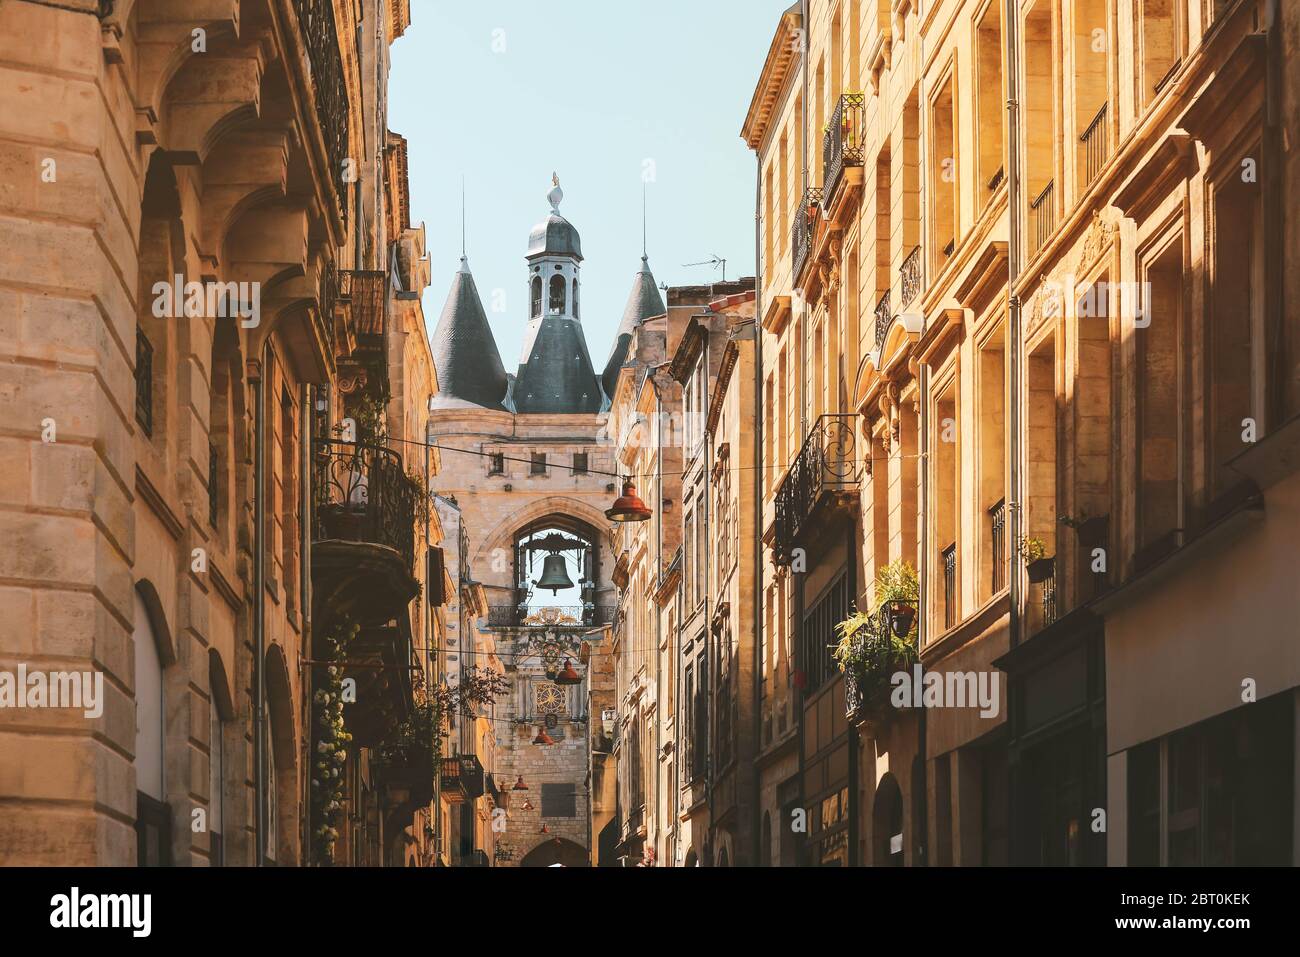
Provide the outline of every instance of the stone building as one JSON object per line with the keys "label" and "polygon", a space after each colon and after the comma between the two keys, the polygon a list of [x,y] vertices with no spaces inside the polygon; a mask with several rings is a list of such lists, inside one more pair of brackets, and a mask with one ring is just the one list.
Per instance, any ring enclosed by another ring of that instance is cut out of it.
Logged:
{"label": "stone building", "polygon": [[[762,727],[799,727],[798,760],[760,770],[762,861],[866,864],[1286,863],[1298,859],[1294,789],[1296,692],[1294,544],[1294,460],[1300,327],[1282,305],[1294,293],[1295,159],[1282,131],[1296,126],[1295,7],[1251,0],[1113,0],[901,3],[807,0],[781,16],[742,131],[759,165],[764,483],[768,635]],[[913,658],[949,692],[922,709],[891,704],[888,678]],[[870,616],[849,641],[847,674],[827,656],[836,624],[855,608]],[[916,597],[895,604],[881,573],[914,572]],[[763,731],[765,747],[779,752],[782,730]]]}
{"label": "stone building", "polygon": [[[438,446],[442,466],[430,487],[455,507],[470,535],[460,572],[483,590],[484,606],[462,620],[460,635],[450,635],[444,652],[446,680],[454,684],[486,636],[505,670],[511,690],[485,718],[494,730],[485,738],[452,740],[453,755],[481,774],[489,748],[506,816],[503,830],[496,831],[492,862],[497,866],[587,865],[593,860],[592,765],[606,763],[592,754],[602,716],[588,710],[603,692],[588,679],[608,670],[607,626],[614,613],[613,560],[604,512],[618,492],[618,469],[607,438],[605,380],[591,364],[581,321],[581,243],[577,229],[558,212],[563,196],[557,181],[548,195],[551,211],[531,232],[525,256],[529,315],[524,345],[516,373],[506,373],[466,258],[462,259],[432,339],[439,388],[430,405],[429,440]],[[606,367],[616,374],[626,355],[628,336],[621,329]]]}
{"label": "stone building", "polygon": [[[3,670],[81,672],[104,681],[100,715],[57,706],[0,711],[0,862],[35,864],[417,863],[423,838],[420,775],[390,761],[381,775],[374,757],[417,703],[423,664],[412,638],[438,629],[430,571],[440,529],[419,515],[421,491],[437,464],[402,444],[421,439],[435,376],[418,297],[429,277],[421,230],[410,228],[404,141],[387,131],[384,89],[389,45],[410,23],[406,0],[229,0],[0,4],[0,41],[7,77],[0,143],[5,185],[0,191],[0,350],[6,418],[3,523]],[[325,718],[315,696],[335,678],[358,686],[342,713],[352,738],[331,755],[329,813],[317,803]],[[344,668],[329,641],[359,625]]]}

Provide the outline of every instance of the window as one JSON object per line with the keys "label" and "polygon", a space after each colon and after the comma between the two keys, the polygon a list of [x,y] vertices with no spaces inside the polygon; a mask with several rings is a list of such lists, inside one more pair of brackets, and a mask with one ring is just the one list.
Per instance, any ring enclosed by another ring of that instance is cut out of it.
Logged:
{"label": "window", "polygon": [[1147,266],[1147,301],[1142,304],[1142,324],[1135,329],[1138,383],[1137,436],[1138,479],[1137,500],[1137,543],[1140,556],[1145,549],[1152,558],[1160,551],[1181,524],[1180,486],[1182,453],[1180,352],[1182,348],[1184,318],[1182,307],[1183,269],[1182,234],[1177,235]]}
{"label": "window", "polygon": [[[695,670],[697,681],[695,692],[694,707],[692,757],[692,774],[695,779],[702,778],[706,773],[708,765],[709,749],[708,685],[705,652],[701,652],[697,657]],[[702,634],[697,641],[702,643],[704,639]]]}
{"label": "window", "polygon": [[931,229],[932,264],[936,275],[954,252],[957,234],[958,180],[959,173],[956,149],[956,119],[954,107],[954,85],[950,75],[940,88],[931,105],[929,140],[930,148],[930,187],[933,197],[932,204]]}
{"label": "window", "polygon": [[531,281],[531,297],[530,316],[534,318],[540,317],[542,312],[542,281],[540,276],[534,276]]}
{"label": "window", "polygon": [[294,404],[286,386],[282,391],[280,432],[281,470],[280,480],[281,490],[281,560],[283,583],[288,606],[292,609],[297,605],[296,574],[296,558],[298,550],[297,511],[297,491],[298,487],[296,418]]}
{"label": "window", "polygon": [[572,280],[572,313],[575,318],[580,318],[578,287],[578,281],[576,277]]}
{"label": "window", "polygon": [[588,471],[588,453],[574,453],[572,461],[573,474],[578,475],[585,475]]}
{"label": "window", "polygon": [[164,800],[163,781],[164,755],[164,711],[162,666],[152,621],[142,596],[138,591],[134,595],[134,627],[133,631],[136,717],[134,766],[137,784],[137,810],[135,826],[137,838],[137,858],[139,866],[165,866],[171,864],[170,809]]}
{"label": "window", "polygon": [[695,605],[695,583],[694,570],[697,563],[697,557],[695,551],[695,537],[694,533],[695,517],[690,501],[688,500],[684,523],[684,557],[682,575],[687,609],[693,609]]}
{"label": "window", "polygon": [[533,452],[531,455],[531,461],[530,474],[535,475],[545,475],[547,471],[547,457],[545,452]]}
{"label": "window", "polygon": [[152,367],[153,347],[143,330],[137,328],[135,379],[135,416],[145,435],[151,438],[153,429],[153,406]]}
{"label": "window", "polygon": [[222,724],[215,700],[209,700],[209,805],[208,828],[210,836],[210,866],[220,866],[224,863],[222,838],[224,807],[223,783],[224,779],[224,753],[222,737]]}
{"label": "window", "polygon": [[566,288],[565,278],[561,275],[553,275],[550,280],[549,286],[548,309],[551,314],[563,314],[565,310]]}
{"label": "window", "polygon": [[685,752],[683,759],[682,767],[689,772],[694,766],[692,747],[694,739],[693,732],[694,714],[695,716],[694,666],[688,664],[685,668],[682,687],[683,691],[682,698],[684,713],[682,733],[682,739]]}
{"label": "window", "polygon": [[1039,0],[1025,18],[1023,41],[1024,56],[1023,121],[1026,134],[1024,139],[1025,195],[1028,204],[1027,235],[1029,251],[1036,252],[1053,232],[1055,208],[1054,168],[1055,120],[1054,102],[1055,76],[1051,0]]}
{"label": "window", "polygon": [[805,674],[807,695],[811,695],[827,681],[837,668],[831,657],[831,649],[836,640],[834,626],[848,616],[848,600],[846,579],[842,574],[816,603],[804,619],[801,637],[802,667]]}
{"label": "window", "polygon": [[1176,0],[1138,0],[1138,39],[1140,47],[1140,75],[1139,108],[1146,108],[1165,86],[1181,61],[1180,27]]}
{"label": "window", "polygon": [[545,818],[573,818],[577,816],[576,799],[576,786],[573,782],[542,783],[542,803],[541,816]]}
{"label": "window", "polygon": [[976,40],[976,99],[978,150],[978,182],[981,188],[976,194],[982,198],[975,205],[982,207],[1004,180],[1003,138],[1004,97],[1002,71],[1001,4],[991,3],[977,29]]}
{"label": "window", "polygon": [[1076,171],[1077,193],[1081,195],[1099,173],[1109,152],[1108,99],[1109,52],[1111,45],[1107,21],[1105,0],[1079,0],[1074,9],[1073,40],[1074,62],[1074,135],[1076,147]]}
{"label": "window", "polygon": [[495,452],[490,454],[489,465],[489,475],[503,475],[505,470],[505,457],[503,452]]}

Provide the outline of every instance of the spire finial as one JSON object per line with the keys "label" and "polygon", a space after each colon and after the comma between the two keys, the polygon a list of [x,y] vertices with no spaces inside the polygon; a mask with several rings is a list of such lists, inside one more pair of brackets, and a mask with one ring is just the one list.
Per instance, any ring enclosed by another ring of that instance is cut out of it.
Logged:
{"label": "spire finial", "polygon": [[466,225],[465,227],[466,219],[465,211],[466,207],[465,198],[465,179],[462,174],[461,208],[462,244],[462,262],[466,257]]}
{"label": "spire finial", "polygon": [[648,260],[646,236],[646,185],[643,180],[643,208],[642,212],[643,226],[643,263]]}
{"label": "spire finial", "polygon": [[558,207],[564,195],[559,183],[558,175],[553,171],[552,178],[553,186],[547,195],[548,202],[551,204],[552,211],[558,214]]}

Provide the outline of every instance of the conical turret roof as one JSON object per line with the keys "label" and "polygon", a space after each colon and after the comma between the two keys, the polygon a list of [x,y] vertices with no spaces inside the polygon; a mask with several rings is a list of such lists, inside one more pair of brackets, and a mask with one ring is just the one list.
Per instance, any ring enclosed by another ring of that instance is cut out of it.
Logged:
{"label": "conical turret roof", "polygon": [[606,395],[612,397],[612,392],[621,366],[626,362],[631,339],[635,328],[651,317],[665,313],[665,306],[648,264],[648,257],[643,255],[640,270],[636,273],[614,344],[602,375],[602,383]]}
{"label": "conical turret roof", "polygon": [[507,376],[466,259],[463,255],[460,268],[455,275],[452,286],[434,332],[431,346],[439,383],[439,395],[461,399],[487,408],[505,411],[502,402],[507,392]]}

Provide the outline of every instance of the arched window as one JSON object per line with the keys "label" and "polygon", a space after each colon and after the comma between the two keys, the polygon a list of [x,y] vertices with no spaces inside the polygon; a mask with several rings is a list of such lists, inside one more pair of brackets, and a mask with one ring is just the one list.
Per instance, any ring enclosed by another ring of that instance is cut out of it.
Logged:
{"label": "arched window", "polygon": [[221,866],[224,862],[222,833],[223,829],[224,799],[223,789],[224,773],[224,751],[222,739],[222,723],[214,696],[209,705],[209,812],[207,824],[210,836],[210,866]]}
{"label": "arched window", "polygon": [[534,276],[531,281],[531,301],[530,316],[534,318],[541,316],[542,308],[542,282],[540,276]]}
{"label": "arched window", "polygon": [[136,825],[138,861],[139,866],[170,865],[170,810],[165,802],[164,781],[164,728],[163,673],[154,626],[143,597],[138,591],[134,595],[134,630],[136,724],[134,764],[137,783],[137,804]]}
{"label": "arched window", "polygon": [[580,318],[578,287],[578,281],[576,277],[572,280],[572,313],[575,318]]}
{"label": "arched window", "polygon": [[553,314],[561,314],[565,312],[566,281],[562,275],[552,275],[549,284],[549,296],[548,309]]}

